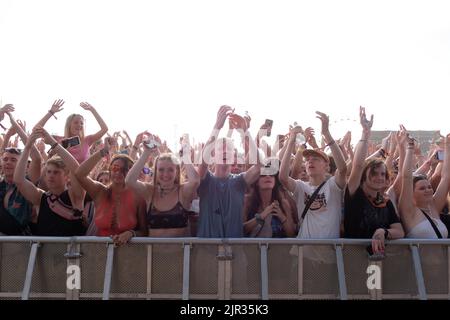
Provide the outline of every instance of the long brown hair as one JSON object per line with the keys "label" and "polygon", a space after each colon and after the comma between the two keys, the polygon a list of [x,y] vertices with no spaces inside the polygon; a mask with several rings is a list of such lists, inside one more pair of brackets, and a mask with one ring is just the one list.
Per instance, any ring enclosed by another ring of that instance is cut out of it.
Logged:
{"label": "long brown hair", "polygon": [[[123,173],[125,178],[130,168],[133,166],[134,162],[128,155],[124,154],[115,154],[112,158],[109,165],[108,170],[110,176],[111,178],[111,173],[110,168],[114,162],[119,161],[120,161],[124,164],[123,171]],[[111,182],[107,187],[107,199],[110,200],[112,199],[112,191]]]}
{"label": "long brown hair", "polygon": [[368,162],[367,162],[365,167],[362,173],[360,184],[361,185],[366,181],[367,177],[367,172],[368,172],[370,176],[374,175],[374,170],[380,167],[384,166],[386,174],[385,175],[386,181],[389,181],[389,174],[388,169],[384,161],[379,159],[373,159]]}

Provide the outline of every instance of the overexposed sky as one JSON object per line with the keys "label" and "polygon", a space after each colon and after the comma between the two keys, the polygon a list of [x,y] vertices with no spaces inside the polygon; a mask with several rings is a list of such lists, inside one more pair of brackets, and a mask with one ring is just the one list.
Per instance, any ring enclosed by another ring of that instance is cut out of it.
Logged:
{"label": "overexposed sky", "polygon": [[231,0],[225,1],[203,0],[126,1],[0,0],[0,95],[3,104],[14,103],[18,118],[24,118],[30,126],[46,112],[56,98],[66,99],[65,109],[47,124],[51,133],[63,133],[64,119],[73,112],[86,115],[88,134],[98,128],[92,116],[79,107],[79,102],[87,101],[95,106],[113,131],[125,128],[134,136],[145,129],[160,135],[171,143],[185,131],[203,141],[209,136],[219,106],[226,103],[241,113],[248,111],[252,117],[253,133],[267,118],[274,119],[274,133],[286,133],[289,124],[297,120],[302,126],[320,127],[313,111],[320,110],[330,114],[333,134],[338,137],[346,130],[356,128],[359,136],[358,105],[366,106],[368,113],[375,113],[374,130],[395,129],[400,122],[410,129],[450,131],[450,1],[345,1]]}

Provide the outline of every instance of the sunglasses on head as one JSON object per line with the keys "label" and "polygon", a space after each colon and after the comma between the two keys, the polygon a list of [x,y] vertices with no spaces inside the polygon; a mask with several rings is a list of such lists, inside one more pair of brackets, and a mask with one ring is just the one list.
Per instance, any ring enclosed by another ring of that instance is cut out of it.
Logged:
{"label": "sunglasses on head", "polygon": [[12,154],[21,155],[22,151],[23,150],[18,148],[12,147],[7,147],[9,148],[5,148],[4,151]]}

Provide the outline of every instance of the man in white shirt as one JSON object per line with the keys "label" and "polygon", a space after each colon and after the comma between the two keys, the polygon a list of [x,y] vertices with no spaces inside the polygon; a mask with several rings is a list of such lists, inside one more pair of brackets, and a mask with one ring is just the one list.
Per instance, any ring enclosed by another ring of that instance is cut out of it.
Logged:
{"label": "man in white shirt", "polygon": [[304,182],[300,180],[294,180],[289,175],[289,160],[295,145],[296,135],[304,130],[300,127],[295,127],[291,130],[287,148],[282,160],[279,177],[281,182],[289,191],[293,193],[296,201],[300,221],[304,209],[315,190],[326,180],[306,214],[302,223],[297,237],[304,239],[324,239],[339,238],[340,224],[342,213],[342,202],[343,192],[346,181],[346,164],[341,150],[332,137],[329,131],[329,120],[328,116],[320,112],[316,112],[322,123],[322,134],[334,157],[337,168],[335,176],[329,178],[329,158],[322,150],[305,150],[303,154],[305,159],[306,169],[310,178],[309,182]]}

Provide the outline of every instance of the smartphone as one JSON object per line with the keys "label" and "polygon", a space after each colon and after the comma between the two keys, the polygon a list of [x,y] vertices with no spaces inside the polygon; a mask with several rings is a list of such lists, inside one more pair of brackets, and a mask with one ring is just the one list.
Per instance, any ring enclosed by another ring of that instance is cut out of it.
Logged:
{"label": "smartphone", "polygon": [[265,122],[265,126],[267,129],[267,135],[269,138],[271,134],[271,130],[273,125],[273,120],[269,119],[266,119]]}
{"label": "smartphone", "polygon": [[65,139],[62,140],[61,143],[62,146],[67,149],[67,148],[79,145],[80,143],[80,138],[77,136],[73,136],[75,137],[72,137]]}
{"label": "smartphone", "polygon": [[152,140],[144,142],[147,147],[151,149],[156,148],[154,147],[159,147],[162,145],[155,140]]}
{"label": "smartphone", "polygon": [[270,119],[266,119],[265,122],[265,126],[269,128],[272,128],[273,122],[274,121]]}
{"label": "smartphone", "polygon": [[439,161],[443,161],[444,159],[444,151],[442,150],[438,150],[436,154],[436,159]]}

